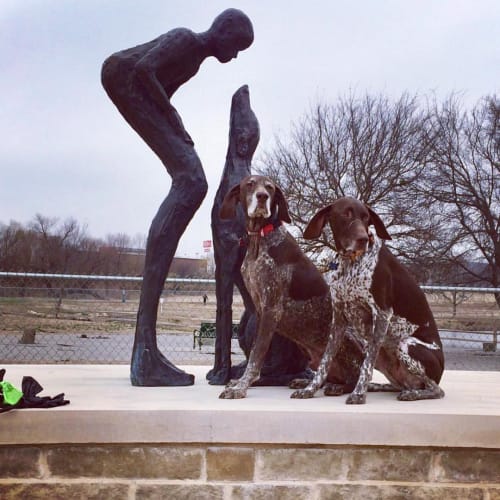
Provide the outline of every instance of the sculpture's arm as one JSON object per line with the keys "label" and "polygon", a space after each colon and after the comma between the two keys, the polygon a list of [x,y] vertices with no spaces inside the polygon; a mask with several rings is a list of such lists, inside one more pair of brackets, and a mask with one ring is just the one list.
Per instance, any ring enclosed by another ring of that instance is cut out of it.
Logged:
{"label": "sculpture's arm", "polygon": [[163,86],[159,81],[156,75],[156,71],[150,67],[146,60],[143,58],[136,63],[135,67],[136,73],[149,94],[161,108],[164,111],[168,114],[174,109],[170,102],[170,100]]}
{"label": "sculpture's arm", "polygon": [[181,119],[177,111],[170,101],[170,97],[165,89],[165,87],[157,76],[161,68],[162,76],[168,73],[173,83],[181,76],[175,74],[175,68],[179,67],[179,62],[184,57],[189,57],[191,54],[185,54],[186,48],[179,39],[173,38],[173,39],[161,40],[145,54],[135,65],[135,70],[138,77],[151,97],[163,111],[173,129],[189,143],[193,144],[193,141],[185,129]]}

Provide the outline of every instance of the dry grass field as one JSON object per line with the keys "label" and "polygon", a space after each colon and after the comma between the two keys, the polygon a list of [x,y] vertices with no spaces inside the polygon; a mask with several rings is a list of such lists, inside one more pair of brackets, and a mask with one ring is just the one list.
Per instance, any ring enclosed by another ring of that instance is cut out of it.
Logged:
{"label": "dry grass field", "polygon": [[496,331],[500,330],[500,309],[497,304],[493,294],[488,294],[475,292],[459,293],[454,296],[452,292],[428,293],[427,297],[440,330],[451,330],[477,332],[482,331]]}
{"label": "dry grass field", "polygon": [[[14,297],[0,297],[0,334],[18,334],[26,329],[33,329],[39,332],[94,334],[99,333],[130,333],[134,331],[135,319],[138,306],[137,293],[123,302],[119,300],[80,299],[70,298],[59,301],[52,298]],[[427,295],[440,329],[475,332],[498,330],[500,326],[500,311],[492,294],[468,293],[456,298],[457,303],[454,311],[452,293],[441,293]],[[202,294],[168,294],[161,302],[158,313],[158,332],[179,333],[190,333],[204,321],[215,321],[216,310],[215,295],[209,294],[207,304],[203,304]],[[236,296],[233,305],[233,318],[236,323],[243,312],[241,298]]]}

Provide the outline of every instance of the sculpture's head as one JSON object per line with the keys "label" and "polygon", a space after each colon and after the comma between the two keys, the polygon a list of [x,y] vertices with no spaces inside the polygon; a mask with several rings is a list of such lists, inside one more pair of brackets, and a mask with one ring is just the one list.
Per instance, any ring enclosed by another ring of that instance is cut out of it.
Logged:
{"label": "sculpture's head", "polygon": [[213,51],[213,55],[222,63],[228,62],[232,59],[237,57],[238,52],[247,48],[252,44],[254,37],[252,24],[248,16],[238,9],[231,8],[224,11],[216,17],[209,30],[211,37],[211,46]]}
{"label": "sculpture's head", "polygon": [[[248,85],[243,85],[233,94],[231,106],[230,135],[230,147],[233,154],[237,154],[239,158],[247,159],[249,163],[258,145],[260,136],[259,123],[253,111],[250,106],[250,99]],[[248,165],[248,173],[250,173],[250,165]]]}

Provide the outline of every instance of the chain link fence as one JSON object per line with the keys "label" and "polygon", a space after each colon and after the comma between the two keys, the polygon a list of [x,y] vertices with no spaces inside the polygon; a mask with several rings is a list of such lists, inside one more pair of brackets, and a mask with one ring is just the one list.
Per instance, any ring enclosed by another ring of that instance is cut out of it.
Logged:
{"label": "chain link fence", "polygon": [[[129,363],[134,339],[134,330],[142,277],[65,275],[0,272],[0,365],[10,363]],[[423,287],[436,318],[444,346],[447,369],[472,370],[500,370],[500,349],[498,345],[498,335],[500,324],[500,309],[496,303],[494,293],[500,293],[500,289],[428,286]],[[214,340],[204,339],[201,348],[194,340],[194,330],[199,329],[202,322],[216,322],[215,281],[206,279],[167,279],[158,309],[157,336],[159,348],[176,364],[194,364],[213,365]],[[233,303],[233,321],[237,323],[244,309],[240,295],[235,291]],[[232,339],[233,364],[239,363],[244,357],[237,340]]]}

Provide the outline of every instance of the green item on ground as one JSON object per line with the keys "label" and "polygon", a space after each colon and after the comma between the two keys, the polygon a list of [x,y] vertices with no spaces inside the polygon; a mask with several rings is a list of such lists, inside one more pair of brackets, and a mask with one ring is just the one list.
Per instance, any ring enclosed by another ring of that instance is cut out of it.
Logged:
{"label": "green item on ground", "polygon": [[4,381],[0,381],[0,386],[2,390],[4,402],[9,405],[16,405],[23,396],[23,392],[13,386],[10,382]]}

